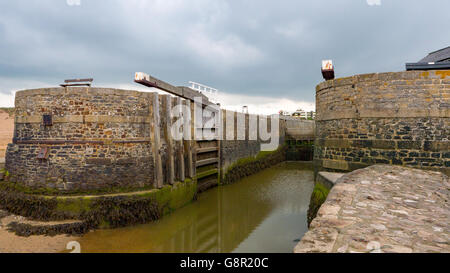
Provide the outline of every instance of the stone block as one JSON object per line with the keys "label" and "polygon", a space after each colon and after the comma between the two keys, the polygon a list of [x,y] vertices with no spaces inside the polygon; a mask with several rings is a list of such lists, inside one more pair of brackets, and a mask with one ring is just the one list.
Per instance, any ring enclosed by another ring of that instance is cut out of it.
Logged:
{"label": "stone block", "polygon": [[424,150],[427,151],[437,152],[442,151],[446,151],[450,150],[450,142],[448,141],[424,141]]}
{"label": "stone block", "polygon": [[422,142],[420,141],[397,141],[397,148],[399,149],[416,150],[421,150],[422,146]]}
{"label": "stone block", "polygon": [[395,149],[396,147],[395,141],[385,140],[372,140],[372,148],[379,149]]}

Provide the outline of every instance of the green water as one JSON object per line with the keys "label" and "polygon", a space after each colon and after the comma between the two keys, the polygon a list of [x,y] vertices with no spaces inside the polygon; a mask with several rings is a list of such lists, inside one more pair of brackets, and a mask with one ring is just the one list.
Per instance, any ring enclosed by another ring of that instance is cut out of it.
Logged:
{"label": "green water", "polygon": [[310,198],[313,188],[313,173],[311,164],[299,162],[285,162],[231,185],[215,188],[200,194],[198,200],[180,209],[156,222],[142,225],[111,230],[99,230],[86,234],[80,241],[82,252],[159,252],[203,252],[270,252],[291,253],[298,240],[302,237],[307,230],[307,212]]}

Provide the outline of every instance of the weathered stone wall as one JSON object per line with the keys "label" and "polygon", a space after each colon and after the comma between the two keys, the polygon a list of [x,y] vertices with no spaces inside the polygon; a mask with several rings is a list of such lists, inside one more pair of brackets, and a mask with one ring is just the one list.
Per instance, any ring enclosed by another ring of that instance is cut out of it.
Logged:
{"label": "weathered stone wall", "polygon": [[[180,157],[185,161],[185,169],[189,166],[187,154],[177,152],[183,147],[182,142],[171,140],[172,158],[170,160],[167,127],[172,126],[167,122],[174,122],[174,117],[169,121],[166,96],[150,93],[114,89],[69,87],[70,88],[51,88],[20,91],[16,93],[15,126],[13,142],[7,146],[6,167],[8,174],[8,179],[13,182],[23,191],[30,193],[52,194],[57,193],[101,193],[120,192],[145,189],[170,184],[171,168],[175,170],[175,182],[186,176],[178,175],[181,168]],[[258,127],[250,128],[249,115],[245,115],[245,122],[238,122],[237,116],[242,113],[231,112],[235,116],[233,140],[225,140],[220,143],[221,170],[225,171],[238,160],[257,156],[260,152],[262,143],[259,139]],[[157,185],[157,175],[155,165],[154,147],[155,129],[159,128],[162,177],[162,185]],[[279,138],[276,148],[285,142],[286,120],[280,119]],[[159,115],[155,115],[154,96],[159,96]],[[51,115],[53,125],[45,126],[43,115]],[[39,159],[37,154],[46,149],[47,155],[46,159]],[[227,139],[227,127],[224,110],[224,138]],[[249,132],[256,132],[257,140],[249,140]],[[158,127],[153,123],[156,118],[160,121]],[[269,132],[271,130],[270,117],[268,117]],[[175,104],[176,98],[171,98],[170,103]],[[191,118],[195,115],[191,107]]]}
{"label": "weathered stone wall", "polygon": [[315,136],[315,122],[312,120],[299,120],[298,118],[292,117],[283,117],[285,120],[286,126],[286,130],[285,128],[287,138],[291,139],[300,140],[313,140]]}
{"label": "weathered stone wall", "polygon": [[[13,143],[8,146],[5,166],[11,175],[10,180],[31,188],[46,188],[70,191],[118,188],[139,188],[153,185],[153,170],[150,137],[150,119],[152,108],[151,97],[153,93],[97,88],[51,88],[21,91],[16,93],[16,117]],[[52,114],[53,126],[43,126],[43,114]],[[48,159],[42,160],[36,157],[42,148],[48,148]]]}
{"label": "weathered stone wall", "polygon": [[316,108],[317,112],[316,123],[315,162],[319,168],[349,171],[377,163],[382,163],[434,169],[448,173],[450,166],[449,138],[450,132],[450,71],[410,71],[406,72],[370,74],[338,79],[324,82],[318,85],[316,91]]}
{"label": "weathered stone wall", "polygon": [[[241,159],[253,157],[257,156],[261,151],[261,143],[267,143],[260,140],[259,133],[259,122],[256,116],[250,117],[253,115],[234,112],[229,112],[229,114],[234,115],[234,124],[229,123],[227,126],[226,119],[226,111],[224,110],[222,115],[224,124],[223,139],[221,142],[221,167],[223,175],[235,162]],[[284,144],[286,136],[286,119],[281,117],[279,121],[279,137],[276,148]],[[250,118],[257,119],[257,128],[250,128],[249,123]],[[257,136],[257,140],[249,140],[250,130]],[[243,115],[245,118],[245,123],[238,123],[238,115]],[[270,117],[267,117],[267,131],[271,130],[271,124]],[[234,127],[234,137],[231,133],[227,139],[227,132],[231,132]],[[228,140],[231,136],[235,140]]]}

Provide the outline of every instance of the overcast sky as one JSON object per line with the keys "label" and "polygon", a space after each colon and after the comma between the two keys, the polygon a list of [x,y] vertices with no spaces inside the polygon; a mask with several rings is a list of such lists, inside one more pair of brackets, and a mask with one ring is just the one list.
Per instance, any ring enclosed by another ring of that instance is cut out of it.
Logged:
{"label": "overcast sky", "polygon": [[187,85],[188,81],[200,82],[221,89],[223,104],[231,106],[247,105],[294,111],[297,107],[314,108],[315,86],[322,81],[320,67],[322,59],[334,59],[337,77],[363,73],[405,70],[404,63],[417,61],[430,52],[450,45],[450,0],[277,0],[30,0],[0,0],[0,106],[13,106],[13,91],[20,89],[56,86],[66,78],[94,77],[94,85],[145,90],[146,88],[133,83],[134,72],[142,71],[175,85]]}

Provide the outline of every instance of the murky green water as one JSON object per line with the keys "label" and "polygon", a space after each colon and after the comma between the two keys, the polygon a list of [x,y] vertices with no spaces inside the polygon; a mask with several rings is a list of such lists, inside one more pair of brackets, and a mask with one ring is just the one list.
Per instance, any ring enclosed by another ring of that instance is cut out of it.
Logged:
{"label": "murky green water", "polygon": [[111,230],[99,230],[87,234],[80,240],[82,252],[190,252],[284,252],[291,253],[298,239],[302,237],[307,230],[307,212],[310,198],[313,188],[313,173],[311,164],[298,162],[286,162],[242,180],[232,185],[212,189],[199,195],[198,200],[180,209],[156,222],[143,225]]}

